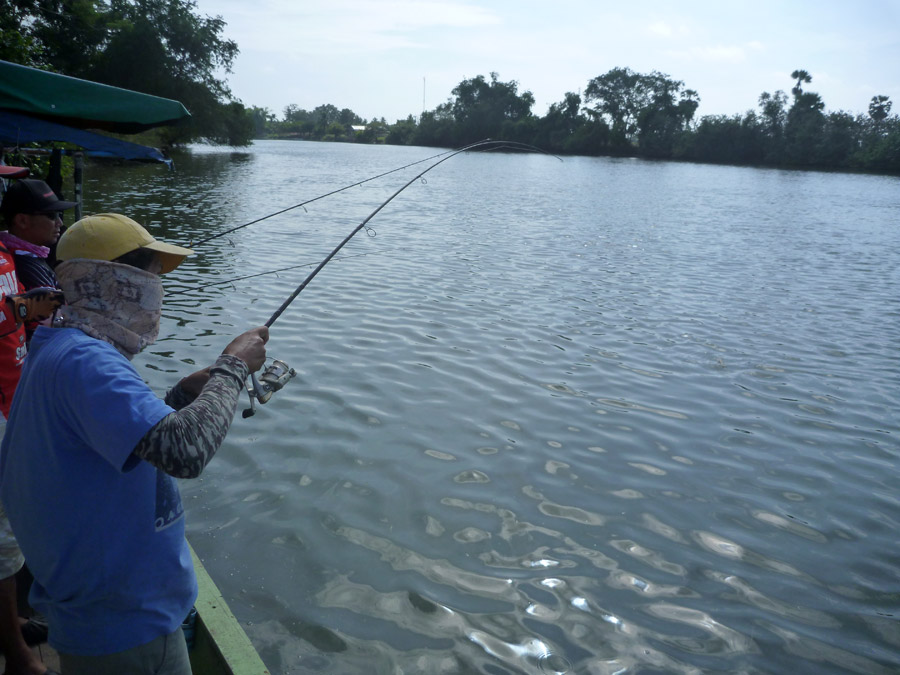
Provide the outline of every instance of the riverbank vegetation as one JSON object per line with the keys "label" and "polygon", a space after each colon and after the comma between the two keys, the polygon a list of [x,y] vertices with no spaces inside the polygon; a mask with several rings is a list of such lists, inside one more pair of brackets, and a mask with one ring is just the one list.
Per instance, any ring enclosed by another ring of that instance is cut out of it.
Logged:
{"label": "riverbank vegetation", "polygon": [[267,108],[247,107],[235,98],[219,73],[229,73],[239,50],[236,43],[223,37],[225,22],[221,17],[199,16],[195,0],[8,0],[0,17],[0,59],[181,101],[193,115],[189,124],[155,130],[143,142],[164,147],[200,141],[237,146],[248,144],[253,137],[457,147],[486,138],[531,144],[556,154],[627,156],[766,166],[863,170],[900,174],[900,116],[891,113],[892,101],[873,92],[866,112],[828,111],[820,95],[810,90],[812,76],[805,70],[794,70],[783,84],[792,86],[788,95],[783,89],[760,93],[756,109],[730,115],[696,116],[701,94],[663,72],[640,73],[618,66],[588,81],[581,93],[568,92],[542,116],[534,113],[534,96],[515,81],[502,81],[496,73],[464,80],[452,90],[450,99],[432,110],[389,123],[383,118],[366,121],[351,110],[326,103],[308,111],[292,104],[285,107],[281,118]]}
{"label": "riverbank vegetation", "polygon": [[588,81],[583,95],[569,92],[543,116],[533,115],[534,98],[530,91],[519,93],[517,81],[502,82],[496,73],[465,80],[452,90],[452,98],[431,111],[389,124],[383,118],[365,123],[351,111],[326,104],[308,112],[289,105],[280,121],[268,109],[252,108],[256,137],[265,137],[455,147],[488,138],[532,144],[552,153],[597,156],[625,156],[762,166],[862,170],[900,174],[900,117],[891,113],[892,102],[883,95],[872,96],[866,113],[828,112],[820,95],[808,89],[813,77],[803,69],[790,73],[791,94],[778,90],[760,93],[758,109],[739,114],[695,117],[700,101],[699,93],[660,71],[643,74],[624,68],[615,68]]}

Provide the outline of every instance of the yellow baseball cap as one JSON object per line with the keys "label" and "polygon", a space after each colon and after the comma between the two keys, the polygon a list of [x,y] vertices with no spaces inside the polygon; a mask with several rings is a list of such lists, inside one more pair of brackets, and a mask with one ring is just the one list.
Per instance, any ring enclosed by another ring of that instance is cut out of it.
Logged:
{"label": "yellow baseball cap", "polygon": [[56,251],[56,258],[61,261],[80,258],[111,261],[131,251],[142,248],[156,252],[162,265],[161,273],[170,272],[180,264],[193,250],[155,240],[146,229],[132,219],[119,214],[99,214],[82,218],[66,230],[59,240]]}

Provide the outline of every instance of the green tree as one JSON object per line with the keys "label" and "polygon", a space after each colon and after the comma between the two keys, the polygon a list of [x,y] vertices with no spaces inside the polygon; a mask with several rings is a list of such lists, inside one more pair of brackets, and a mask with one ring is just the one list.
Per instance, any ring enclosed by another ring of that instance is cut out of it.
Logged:
{"label": "green tree", "polygon": [[609,126],[604,120],[595,118],[588,118],[582,125],[577,128],[571,138],[567,143],[565,150],[573,154],[581,154],[591,156],[598,156],[608,153],[611,135]]}
{"label": "green tree", "polygon": [[[354,132],[354,140],[358,143],[375,144],[381,142],[385,142],[385,138],[390,134],[387,124],[382,120],[374,119],[366,125],[364,130]],[[413,129],[416,123],[413,120]],[[404,144],[402,143],[394,143],[397,144]]]}
{"label": "green tree", "polygon": [[766,128],[769,134],[773,137],[779,137],[783,132],[786,121],[786,116],[787,96],[783,91],[778,90],[773,94],[764,91],[759,98],[759,105],[761,112],[766,124]]}
{"label": "green tree", "polygon": [[523,120],[531,115],[531,108],[534,104],[534,98],[530,90],[518,94],[518,85],[516,81],[504,82],[498,81],[498,73],[492,72],[490,83],[482,75],[463,81],[450,92],[456,97],[449,102],[452,116],[456,124],[456,145],[462,145],[486,138],[502,139],[504,127],[509,132],[515,128],[504,123]]}
{"label": "green tree", "polygon": [[611,124],[613,150],[630,154],[638,151],[642,154],[660,157],[671,156],[677,139],[689,126],[699,104],[699,96],[695,90],[685,89],[683,82],[674,80],[664,73],[654,71],[649,74],[638,73],[626,68],[614,68],[606,73],[593,79],[589,82],[585,92],[586,101],[593,103],[593,113],[595,117],[606,120]]}
{"label": "green tree", "polygon": [[[89,79],[179,100],[192,112],[192,123],[175,137],[182,141],[200,137],[215,142],[238,145],[249,142],[249,126],[240,122],[244,114],[239,103],[233,99],[225,81],[217,77],[218,71],[231,72],[232,63],[238,52],[237,43],[220,37],[226,24],[221,17],[202,17],[195,14],[196,4],[193,0],[110,0],[110,14],[116,20],[106,46],[88,75]],[[247,129],[247,136],[234,134]]]}
{"label": "green tree", "polygon": [[862,130],[860,146],[851,159],[852,165],[861,168],[900,173],[900,117],[891,114],[892,103],[888,96],[876,95],[870,100],[867,116],[858,118],[858,124]]}
{"label": "green tree", "polygon": [[685,158],[689,159],[723,163],[741,163],[741,150],[739,141],[740,137],[741,120],[740,116],[710,115],[701,119],[689,144],[684,153]]}
{"label": "green tree", "polygon": [[763,161],[769,163],[778,163],[783,154],[783,142],[784,132],[787,121],[787,107],[788,97],[782,90],[778,90],[773,94],[764,91],[758,98],[763,128],[763,132],[761,140],[764,148]]}
{"label": "green tree", "polygon": [[881,121],[877,133],[867,134],[864,144],[853,158],[854,165],[864,169],[900,174],[900,118],[896,115],[891,115]]}
{"label": "green tree", "polygon": [[679,92],[679,101],[676,107],[676,115],[685,128],[690,125],[699,106],[701,100],[698,91],[691,89],[686,89]]}
{"label": "green tree", "polygon": [[41,52],[41,66],[75,77],[89,78],[96,63],[106,46],[116,18],[107,5],[99,0],[39,0],[35,2],[14,1],[18,4],[31,6],[22,27],[34,40]]}
{"label": "green tree", "polygon": [[794,101],[787,114],[785,133],[784,159],[792,165],[816,165],[819,159],[825,122],[823,111],[825,104],[817,93],[803,91],[800,83],[810,83],[812,79],[811,75],[805,71],[792,71],[791,77],[799,81],[792,90]]}
{"label": "green tree", "polygon": [[573,138],[581,126],[588,122],[581,110],[581,96],[575,93],[567,92],[563,101],[551,105],[546,115],[536,121],[536,131],[533,141],[535,145],[552,152],[571,152],[573,148]]}
{"label": "green tree", "polygon": [[37,11],[37,0],[0,0],[0,59],[11,62],[32,67],[46,68],[41,47],[34,35],[30,25]]}
{"label": "green tree", "polygon": [[459,138],[452,112],[452,105],[449,101],[439,105],[432,111],[423,112],[418,126],[412,140],[412,144],[439,147],[453,147],[459,145]]}
{"label": "green tree", "polygon": [[253,106],[248,110],[253,126],[253,138],[263,138],[267,136],[269,131],[269,127],[276,122],[276,117],[268,108]]}
{"label": "green tree", "polygon": [[[19,31],[32,45],[32,53],[39,53],[40,66],[69,75],[181,101],[192,112],[192,120],[187,125],[166,130],[169,142],[183,142],[200,138],[235,145],[248,143],[252,125],[245,123],[246,111],[233,97],[225,81],[218,76],[219,72],[229,73],[238,49],[236,42],[222,38],[225,23],[222,18],[197,15],[195,0],[8,0],[18,11],[4,15],[4,20],[17,21]],[[25,64],[30,54],[22,52],[14,61]]]}
{"label": "green tree", "polygon": [[398,145],[411,145],[417,131],[417,124],[415,119],[411,114],[404,120],[399,120],[388,128],[385,140],[385,144]]}
{"label": "green tree", "polygon": [[616,67],[604,74],[590,80],[585,91],[585,103],[594,103],[593,111],[598,117],[608,121],[611,128],[612,144],[621,147],[630,147],[638,129],[638,116],[648,103],[648,94],[642,84],[642,75],[627,68]]}
{"label": "green tree", "polygon": [[285,122],[300,122],[305,120],[308,116],[307,111],[301,109],[295,104],[288,104],[283,110],[283,117]]}
{"label": "green tree", "polygon": [[340,110],[332,104],[324,104],[316,107],[310,113],[310,121],[314,122],[315,126],[315,133],[318,137],[322,137],[330,133],[328,130],[331,125],[340,121]]}
{"label": "green tree", "polygon": [[784,129],[787,124],[787,107],[788,97],[780,88],[773,95],[766,91],[759,95],[759,107],[763,132],[761,140],[764,148],[763,161],[772,164],[777,164],[784,154]]}
{"label": "green tree", "polygon": [[862,142],[863,128],[855,117],[848,113],[839,111],[830,113],[825,116],[817,149],[815,154],[817,166],[822,166],[834,169],[848,168],[852,165],[854,157]]}
{"label": "green tree", "polygon": [[890,114],[892,103],[888,97],[883,95],[872,96],[868,109],[869,116],[876,124],[876,125],[884,121]]}
{"label": "green tree", "polygon": [[666,158],[673,155],[676,142],[688,127],[699,104],[699,96],[695,90],[685,90],[683,82],[670,79],[667,75],[655,71],[643,78],[643,84],[649,92],[649,101],[638,115],[638,138],[641,154],[654,157]]}
{"label": "green tree", "polygon": [[338,115],[338,121],[342,124],[350,126],[351,125],[361,125],[365,124],[365,120],[360,117],[350,109],[344,107]]}
{"label": "green tree", "polygon": [[334,121],[326,126],[323,137],[326,140],[344,140],[348,135],[349,127],[338,121]]}

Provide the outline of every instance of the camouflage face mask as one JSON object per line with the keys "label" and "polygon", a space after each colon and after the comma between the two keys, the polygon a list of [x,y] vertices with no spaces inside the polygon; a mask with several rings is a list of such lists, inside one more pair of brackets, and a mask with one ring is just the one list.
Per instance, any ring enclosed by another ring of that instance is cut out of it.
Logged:
{"label": "camouflage face mask", "polygon": [[54,326],[78,328],[89,335],[112,345],[129,360],[145,347],[154,342],[158,334],[163,292],[160,278],[155,274],[125,264],[85,259],[74,259],[60,264],[55,271],[67,303],[59,311],[60,317]]}

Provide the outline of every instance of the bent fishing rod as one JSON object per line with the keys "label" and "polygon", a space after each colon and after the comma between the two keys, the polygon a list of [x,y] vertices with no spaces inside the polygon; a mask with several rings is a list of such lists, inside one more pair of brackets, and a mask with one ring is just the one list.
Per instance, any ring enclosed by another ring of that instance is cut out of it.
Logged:
{"label": "bent fishing rod", "polygon": [[[549,154],[537,147],[524,143],[488,140],[479,141],[442,155],[446,155],[409,180],[384,201],[350,232],[316,267],[296,288],[264,324],[267,328],[272,326],[281,315],[318,274],[355,235],[362,229],[385,207],[402,192],[416,181],[423,180],[424,175],[444,162],[461,153],[476,149],[486,150],[511,149]],[[251,382],[248,386],[250,401],[250,408],[243,411],[243,417],[247,418],[255,414],[255,400],[265,404],[275,391],[279,391],[297,372],[282,361],[275,360],[258,380],[254,374],[249,375]]]}

